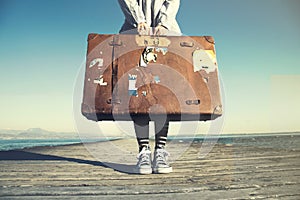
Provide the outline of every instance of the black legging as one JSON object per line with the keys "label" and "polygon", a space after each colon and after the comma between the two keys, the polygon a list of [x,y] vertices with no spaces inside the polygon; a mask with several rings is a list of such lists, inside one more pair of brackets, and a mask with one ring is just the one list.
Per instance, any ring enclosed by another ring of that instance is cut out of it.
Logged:
{"label": "black legging", "polygon": [[[137,117],[139,116],[137,116],[132,117],[132,118],[134,122],[134,126],[137,140],[139,145],[140,150],[145,145],[149,144],[149,123],[150,119],[149,116]],[[154,120],[155,130],[155,148],[159,148],[165,146],[168,133],[169,124],[169,120],[168,117],[163,120],[156,119],[158,120]]]}

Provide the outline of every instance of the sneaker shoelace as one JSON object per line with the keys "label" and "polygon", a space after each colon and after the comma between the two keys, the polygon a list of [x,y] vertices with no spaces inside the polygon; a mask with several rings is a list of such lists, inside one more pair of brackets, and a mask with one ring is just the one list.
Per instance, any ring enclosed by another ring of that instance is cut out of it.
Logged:
{"label": "sneaker shoelace", "polygon": [[138,154],[137,159],[139,160],[138,162],[138,166],[144,165],[144,164],[148,165],[150,162],[149,158],[150,159],[149,153],[143,150]]}
{"label": "sneaker shoelace", "polygon": [[159,164],[168,165],[167,161],[167,157],[170,155],[166,150],[162,149],[158,150],[157,149],[156,156],[155,160],[156,158],[156,163]]}

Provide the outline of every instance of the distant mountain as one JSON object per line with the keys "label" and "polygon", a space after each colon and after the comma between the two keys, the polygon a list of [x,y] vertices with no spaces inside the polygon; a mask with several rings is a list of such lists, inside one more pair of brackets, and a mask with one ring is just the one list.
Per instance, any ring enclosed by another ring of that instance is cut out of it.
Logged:
{"label": "distant mountain", "polygon": [[55,132],[49,131],[39,128],[29,128],[31,129],[23,130],[14,130],[0,129],[0,139],[71,139],[76,138],[77,140],[78,136],[77,133],[67,132]]}
{"label": "distant mountain", "polygon": [[0,134],[14,134],[22,132],[22,130],[18,130],[4,129],[0,129]]}

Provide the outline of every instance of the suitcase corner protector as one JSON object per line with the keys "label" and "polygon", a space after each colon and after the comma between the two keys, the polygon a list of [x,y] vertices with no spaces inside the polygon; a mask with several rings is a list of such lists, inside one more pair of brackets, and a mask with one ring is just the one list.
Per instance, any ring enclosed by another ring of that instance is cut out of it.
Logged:
{"label": "suitcase corner protector", "polygon": [[205,40],[210,43],[213,44],[215,44],[215,41],[213,36],[204,36]]}
{"label": "suitcase corner protector", "polygon": [[94,33],[90,33],[89,32],[87,41],[89,41],[96,38],[98,34]]}

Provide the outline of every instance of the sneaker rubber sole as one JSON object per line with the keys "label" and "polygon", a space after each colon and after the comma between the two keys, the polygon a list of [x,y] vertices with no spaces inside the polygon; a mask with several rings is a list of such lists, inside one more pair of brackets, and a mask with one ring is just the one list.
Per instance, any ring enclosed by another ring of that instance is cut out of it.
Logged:
{"label": "sneaker rubber sole", "polygon": [[171,173],[173,171],[172,167],[167,167],[163,168],[153,168],[153,173],[160,174],[164,174]]}
{"label": "sneaker rubber sole", "polygon": [[134,173],[146,175],[147,174],[152,174],[152,168],[135,168],[134,171]]}

